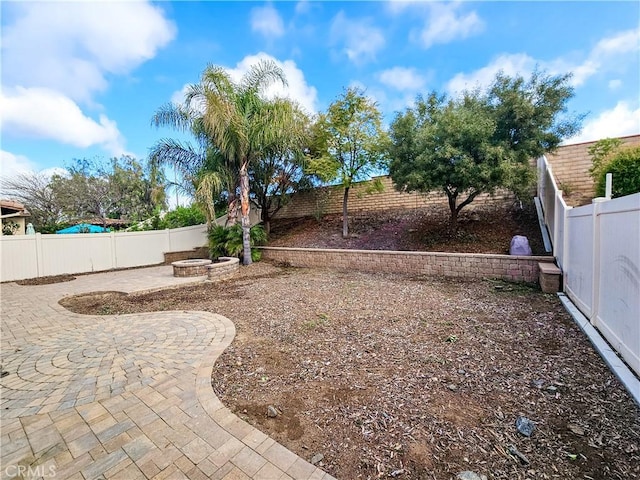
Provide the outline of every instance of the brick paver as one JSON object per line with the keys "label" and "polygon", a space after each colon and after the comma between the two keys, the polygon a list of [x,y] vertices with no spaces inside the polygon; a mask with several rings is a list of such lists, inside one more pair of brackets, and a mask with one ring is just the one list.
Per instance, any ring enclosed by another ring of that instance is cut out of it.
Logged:
{"label": "brick paver", "polygon": [[0,379],[0,425],[1,479],[20,478],[92,479],[255,478],[332,479],[329,475],[297,456],[231,413],[214,394],[210,380],[214,361],[231,342],[235,334],[234,323],[222,316],[205,312],[159,312],[144,314],[92,316],[73,314],[57,304],[63,296],[100,291],[139,292],[169,288],[204,279],[173,278],[171,266],[149,268],[78,276],[74,281],[40,286],[20,286],[14,283],[0,284],[1,346],[2,370],[9,373]]}

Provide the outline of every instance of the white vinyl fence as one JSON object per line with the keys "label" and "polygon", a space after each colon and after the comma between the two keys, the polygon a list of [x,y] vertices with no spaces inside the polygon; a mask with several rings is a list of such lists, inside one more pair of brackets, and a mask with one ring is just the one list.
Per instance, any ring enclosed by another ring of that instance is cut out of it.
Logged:
{"label": "white vinyl fence", "polygon": [[168,230],[135,232],[76,234],[43,234],[0,237],[0,281],[11,281],[52,275],[81,273],[158,264],[164,262],[164,253],[178,251],[190,250],[207,244],[207,225],[199,225]]}
{"label": "white vinyl fence", "polygon": [[542,204],[546,223],[553,243],[554,253],[563,272],[565,293],[639,376],[640,374],[640,193],[610,200],[598,198],[590,205],[575,208],[567,207],[562,198],[562,192],[557,190],[549,164],[544,157],[538,160],[539,178],[538,194]]}

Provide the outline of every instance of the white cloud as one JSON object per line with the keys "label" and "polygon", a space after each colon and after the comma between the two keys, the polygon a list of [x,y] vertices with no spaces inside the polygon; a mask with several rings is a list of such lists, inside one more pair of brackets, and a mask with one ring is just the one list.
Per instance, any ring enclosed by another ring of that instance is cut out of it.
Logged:
{"label": "white cloud", "polygon": [[37,172],[37,167],[36,164],[27,157],[23,155],[15,154],[4,150],[0,150],[0,182],[6,179],[10,179],[20,174],[32,174],[37,173],[41,176],[48,179],[52,177],[54,174],[63,175],[68,175],[69,172],[66,169],[58,167],[50,168]]}
{"label": "white cloud", "polygon": [[28,158],[22,155],[17,155],[4,150],[0,150],[0,179],[7,179],[22,173],[27,173],[35,171],[35,164]]}
{"label": "white cloud", "polygon": [[15,11],[15,23],[3,26],[2,41],[3,71],[3,83],[14,86],[51,88],[65,94],[75,101],[91,101],[91,95],[108,87],[107,74],[126,74],[143,62],[155,56],[156,52],[175,37],[176,27],[166,20],[161,9],[145,2],[73,2],[64,4],[41,2],[26,2],[11,4]]}
{"label": "white cloud", "polygon": [[[457,73],[447,84],[447,90],[453,94],[460,91],[477,87],[484,87],[490,84],[496,73],[501,71],[510,76],[520,75],[526,77],[532,73],[536,66],[552,75],[572,73],[571,85],[575,87],[583,85],[591,76],[620,68],[630,62],[624,61],[624,56],[638,52],[640,48],[640,29],[623,31],[599,41],[586,56],[582,62],[570,61],[561,57],[549,61],[537,60],[524,53],[510,54],[502,54],[492,60],[488,65],[470,73]],[[619,80],[612,80],[608,86],[613,89],[619,86]]]}
{"label": "white cloud", "polygon": [[484,23],[475,11],[465,13],[459,12],[460,2],[446,3],[433,2],[428,4],[430,12],[429,17],[424,27],[417,36],[420,42],[424,48],[429,48],[435,44],[445,44],[457,40],[464,39],[484,31]]}
{"label": "white cloud", "polygon": [[582,85],[588,78],[597,73],[602,73],[611,69],[616,68],[624,62],[621,58],[627,54],[640,52],[640,29],[623,31],[599,41],[582,64],[566,69],[573,71],[574,75],[572,83],[576,86]]}
{"label": "white cloud", "polygon": [[[317,88],[307,84],[304,74],[297,66],[293,60],[287,60],[281,61],[270,55],[262,52],[244,57],[234,68],[225,68],[234,82],[239,82],[252,66],[260,61],[272,61],[283,70],[288,86],[283,86],[279,83],[275,83],[264,92],[266,98],[273,98],[278,97],[285,98],[289,98],[295,101],[309,113],[315,113],[318,108]],[[177,104],[183,103],[189,85],[187,83],[182,89],[177,91],[172,94],[171,101]]]}
{"label": "white cloud", "polygon": [[382,71],[378,75],[380,82],[394,89],[402,91],[412,91],[414,92],[422,88],[426,84],[426,79],[413,68],[399,67],[395,67]]}
{"label": "white cloud", "polygon": [[344,44],[341,53],[345,54],[354,64],[361,64],[375,60],[377,52],[385,46],[385,39],[381,30],[371,25],[368,19],[351,20],[347,18],[343,11],[340,11],[333,19],[331,23],[330,34],[331,45]]}
{"label": "white cloud", "polygon": [[301,15],[306,14],[310,12],[312,8],[311,2],[308,0],[301,0],[296,3],[295,8],[295,12],[297,15]]}
{"label": "white cloud", "polygon": [[608,86],[611,90],[615,90],[621,87],[622,85],[622,81],[619,79],[613,79],[608,82]]}
{"label": "white cloud", "polygon": [[262,60],[270,60],[276,63],[283,71],[286,77],[288,84],[287,88],[278,83],[269,87],[265,93],[266,98],[282,97],[289,98],[297,102],[310,113],[315,113],[317,110],[317,92],[316,88],[307,84],[304,74],[297,66],[293,60],[280,61],[274,57],[263,52],[258,53],[258,54],[247,56],[238,63],[235,68],[227,70],[233,79],[237,82],[251,67],[251,66]]}
{"label": "white cloud", "polygon": [[536,63],[535,59],[525,54],[503,54],[491,61],[488,65],[468,74],[462,73],[458,73],[447,83],[446,88],[451,95],[467,90],[486,87],[491,83],[497,73],[501,71],[505,74],[509,76],[521,75],[526,77],[535,69]]}
{"label": "white cloud", "polygon": [[124,154],[124,141],[114,121],[102,113],[96,121],[85,114],[80,105],[96,107],[94,96],[108,88],[108,76],[127,74],[142,63],[154,57],[159,49],[173,39],[176,33],[176,27],[165,18],[161,8],[144,1],[131,2],[73,2],[64,4],[45,2],[15,2],[6,7],[12,20],[3,26],[1,42],[3,92],[1,98],[3,115],[2,132],[38,139],[52,140],[81,148],[100,145],[112,154]]}
{"label": "white cloud", "polygon": [[578,135],[567,140],[563,143],[568,144],[599,140],[605,138],[611,138],[629,135],[640,134],[640,108],[633,109],[627,102],[621,101],[612,109],[604,111],[594,119],[585,123],[582,132]]}
{"label": "white cloud", "polygon": [[93,145],[101,145],[115,156],[124,153],[123,141],[116,124],[101,114],[98,121],[85,116],[81,110],[75,102],[61,93],[56,91],[44,88],[30,88],[18,87],[12,89],[7,87],[0,95],[0,103],[3,114],[3,130],[18,136],[53,140],[62,143],[82,148],[86,148]]}
{"label": "white cloud", "polygon": [[250,16],[251,30],[257,32],[268,38],[276,38],[284,35],[285,31],[283,20],[276,9],[270,4],[268,4],[263,7],[256,7],[251,10]]}

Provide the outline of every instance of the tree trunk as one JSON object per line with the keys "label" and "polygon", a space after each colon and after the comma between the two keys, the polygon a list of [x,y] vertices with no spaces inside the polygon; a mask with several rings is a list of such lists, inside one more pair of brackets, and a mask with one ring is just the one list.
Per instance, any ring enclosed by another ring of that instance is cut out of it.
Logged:
{"label": "tree trunk", "polygon": [[458,223],[457,225],[458,211],[456,204],[457,194],[453,194],[448,191],[446,191],[448,199],[449,209],[450,207],[450,212],[449,229],[451,233],[457,233]]}
{"label": "tree trunk", "polygon": [[250,214],[249,191],[249,180],[246,161],[243,163],[240,170],[240,186],[241,208],[241,219],[243,243],[243,265],[250,265],[252,262],[251,256],[250,233]]}
{"label": "tree trunk", "polygon": [[348,228],[348,203],[349,187],[345,187],[343,199],[343,229],[342,234],[343,238],[348,238],[349,233]]}
{"label": "tree trunk", "polygon": [[270,225],[271,221],[270,208],[270,203],[268,199],[263,198],[261,204],[262,204],[261,213],[261,218],[264,230],[267,236],[270,234]]}
{"label": "tree trunk", "polygon": [[226,226],[230,227],[234,226],[237,222],[237,198],[235,192],[229,192],[228,202],[227,217]]}

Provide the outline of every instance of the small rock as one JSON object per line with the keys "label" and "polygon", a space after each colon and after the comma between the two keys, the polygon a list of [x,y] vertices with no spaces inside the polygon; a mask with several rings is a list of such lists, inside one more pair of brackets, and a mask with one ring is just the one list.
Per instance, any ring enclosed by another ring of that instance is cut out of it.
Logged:
{"label": "small rock", "polygon": [[572,432],[577,435],[583,436],[585,433],[584,429],[578,425],[574,424],[567,424],[567,428]]}
{"label": "small rock", "polygon": [[519,416],[516,421],[516,427],[519,433],[526,436],[526,437],[530,437],[535,429],[535,425],[532,421],[525,417]]}
{"label": "small rock", "polygon": [[270,405],[267,408],[267,415],[269,418],[273,418],[277,417],[279,413],[277,409],[274,406]]}
{"label": "small rock", "polygon": [[406,471],[403,469],[393,470],[389,475],[394,478],[401,475]]}
{"label": "small rock", "polygon": [[456,477],[456,480],[487,480],[487,476],[480,474],[478,474],[472,471],[463,471],[459,473],[458,473]]}
{"label": "small rock", "polygon": [[447,387],[449,390],[454,392],[457,391],[458,387],[454,384],[448,384]]}
{"label": "small rock", "polygon": [[530,463],[527,457],[518,450],[515,446],[516,445],[509,445],[508,448],[509,453],[519,459],[522,464],[527,465]]}
{"label": "small rock", "polygon": [[557,391],[557,387],[554,385],[548,385],[550,386],[546,387],[546,390],[551,393],[555,393]]}
{"label": "small rock", "polygon": [[467,372],[463,369],[459,369],[458,368],[457,373],[461,375],[465,375],[466,373]]}
{"label": "small rock", "polygon": [[316,453],[311,459],[311,464],[315,465],[322,461],[324,457],[324,455],[320,453]]}
{"label": "small rock", "polygon": [[531,381],[531,385],[536,388],[541,389],[544,384],[544,381],[540,379],[536,379],[538,380],[533,380]]}

